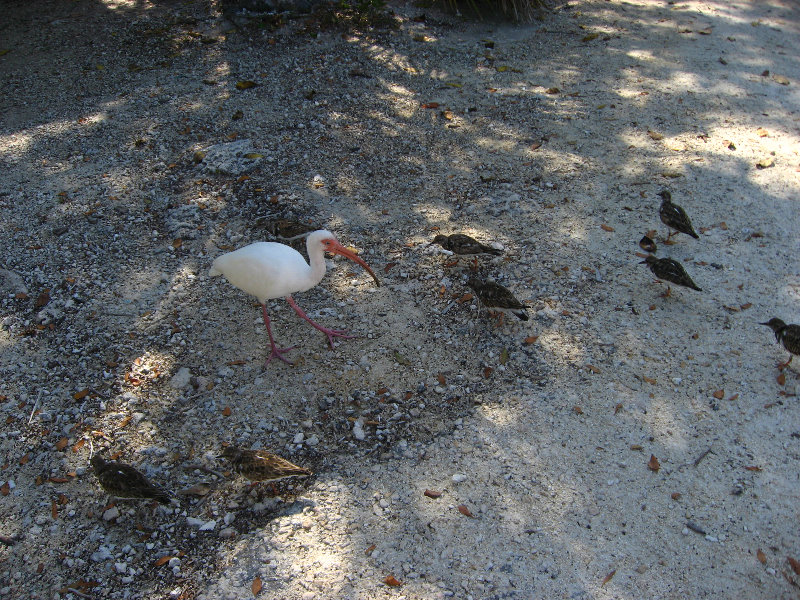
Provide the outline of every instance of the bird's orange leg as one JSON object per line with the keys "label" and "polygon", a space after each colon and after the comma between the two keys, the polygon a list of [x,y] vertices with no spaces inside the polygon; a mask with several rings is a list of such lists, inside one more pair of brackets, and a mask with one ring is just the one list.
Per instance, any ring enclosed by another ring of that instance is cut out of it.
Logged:
{"label": "bird's orange leg", "polygon": [[341,337],[347,339],[351,339],[357,337],[346,333],[345,331],[329,329],[318,324],[311,320],[295,302],[290,295],[285,297],[289,304],[300,317],[308,322],[315,328],[324,333],[327,337],[331,348],[333,349],[334,347],[333,341],[335,337]]}
{"label": "bird's orange leg", "polygon": [[790,355],[789,359],[787,362],[783,363],[779,363],[777,366],[780,371],[781,371],[785,368],[792,362],[793,356],[794,355]]}
{"label": "bird's orange leg", "polygon": [[666,292],[665,292],[660,295],[665,298],[670,297],[671,293],[671,288],[672,287],[668,286]]}
{"label": "bird's orange leg", "polygon": [[271,360],[275,357],[290,365],[294,364],[284,357],[283,353],[293,349],[295,347],[280,348],[276,345],[271,331],[270,320],[267,313],[265,304],[261,304],[262,308],[263,318],[268,334],[271,346],[271,351],[270,355],[266,361],[265,366],[269,364]]}
{"label": "bird's orange leg", "polygon": [[672,236],[676,234],[678,232],[676,231],[673,232],[671,229],[668,231],[668,235],[664,242],[666,246],[667,245],[673,245],[674,243],[675,242],[671,241]]}

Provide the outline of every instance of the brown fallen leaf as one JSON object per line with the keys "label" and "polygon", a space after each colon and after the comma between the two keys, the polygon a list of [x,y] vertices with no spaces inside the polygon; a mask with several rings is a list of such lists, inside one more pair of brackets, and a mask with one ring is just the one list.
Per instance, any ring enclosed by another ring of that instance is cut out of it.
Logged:
{"label": "brown fallen leaf", "polygon": [[756,555],[756,556],[758,560],[761,564],[766,564],[767,559],[765,553],[760,549],[758,549]]}
{"label": "brown fallen leaf", "polygon": [[729,401],[734,401],[738,399],[739,395],[737,392],[736,394],[734,394],[727,399]]}
{"label": "brown fallen leaf", "polygon": [[635,451],[641,451],[643,450],[643,446],[639,444],[634,444],[630,446],[630,450]]}
{"label": "brown fallen leaf", "polygon": [[759,137],[768,137],[769,134],[767,130],[763,128],[759,128],[756,132]]}
{"label": "brown fallen leaf", "polygon": [[439,103],[435,102],[430,102],[428,103],[424,103],[420,105],[421,108],[426,109],[434,109],[439,107]]}
{"label": "brown fallen leaf", "polygon": [[758,466],[745,466],[745,469],[749,471],[760,472],[762,471],[762,468]]}
{"label": "brown fallen leaf", "polygon": [[458,511],[462,514],[468,517],[473,518],[474,518],[474,516],[471,512],[467,506],[462,504],[457,507]]}
{"label": "brown fallen leaf", "polygon": [[175,556],[167,555],[163,556],[155,561],[153,566],[155,567],[159,567],[169,562]]}
{"label": "brown fallen leaf", "polygon": [[209,484],[204,483],[200,483],[184,489],[178,491],[178,494],[183,495],[192,495],[202,497],[206,496],[210,492],[212,488]]}
{"label": "brown fallen leaf", "polygon": [[644,381],[652,385],[656,385],[657,382],[656,379],[645,376],[642,376],[643,381]]}
{"label": "brown fallen leaf", "polygon": [[716,399],[722,399],[724,396],[724,389],[718,389],[712,393],[712,396]]}
{"label": "brown fallen leaf", "polygon": [[485,367],[483,371],[483,377],[487,379],[491,376],[493,372],[493,368],[491,367]]}
{"label": "brown fallen leaf", "polygon": [[434,490],[426,489],[424,492],[424,496],[431,498],[436,499],[442,496],[442,492]]}
{"label": "brown fallen leaf", "polygon": [[586,35],[582,38],[581,39],[582,42],[588,42],[593,40],[599,37],[600,34],[598,32],[594,32]]}
{"label": "brown fallen leaf", "polygon": [[675,501],[679,500],[681,498],[682,494],[678,492],[673,492],[671,495],[671,499]]}
{"label": "brown fallen leaf", "polygon": [[623,404],[621,403],[617,403],[615,406],[614,411],[615,416],[617,414],[623,409]]}
{"label": "brown fallen leaf", "polygon": [[86,397],[89,393],[89,389],[88,388],[74,393],[73,395],[73,399],[76,400],[81,400]]}
{"label": "brown fallen leaf", "polygon": [[119,422],[118,427],[119,428],[123,428],[127,426],[130,422],[132,419],[132,415],[127,415]]}
{"label": "brown fallen leaf", "polygon": [[28,463],[30,459],[30,453],[26,453],[19,461],[20,466],[21,465],[24,465]]}
{"label": "brown fallen leaf", "polygon": [[55,500],[51,501],[51,515],[53,519],[57,519],[59,515],[59,514],[56,502],[54,501]]}
{"label": "brown fallen leaf", "polygon": [[34,308],[38,310],[38,309],[42,308],[47,305],[50,301],[49,289],[44,289],[40,294],[34,304]]}
{"label": "brown fallen leaf", "polygon": [[740,305],[740,309],[742,310],[746,310],[752,307],[753,306],[752,303],[747,303]]}
{"label": "brown fallen leaf", "polygon": [[555,87],[551,87],[546,90],[546,93],[552,95],[559,94],[561,90],[559,88]]}
{"label": "brown fallen leaf", "polygon": [[602,587],[606,585],[614,576],[616,572],[616,570],[612,570],[609,574],[606,575],[602,581],[601,586]]}
{"label": "brown fallen leaf", "polygon": [[5,481],[0,488],[0,495],[1,493],[4,497],[5,496],[9,495],[10,491],[10,486],[8,482],[9,481]]}
{"label": "brown fallen leaf", "polygon": [[766,157],[756,162],[756,167],[759,169],[763,169],[768,168],[774,165],[775,161],[773,157]]}
{"label": "brown fallen leaf", "polygon": [[60,451],[65,449],[69,443],[69,441],[67,437],[62,437],[55,445],[56,450]]}
{"label": "brown fallen leaf", "polygon": [[616,230],[614,228],[610,226],[605,224],[601,224],[600,228],[607,232],[612,232]]}
{"label": "brown fallen leaf", "polygon": [[658,472],[660,468],[660,463],[657,458],[653,455],[651,454],[650,460],[648,461],[648,465],[647,465],[649,469],[655,472]]}
{"label": "brown fallen leaf", "polygon": [[530,345],[534,344],[538,340],[538,336],[530,336],[526,338],[525,337],[524,344],[526,345]]}
{"label": "brown fallen leaf", "polygon": [[650,130],[648,130],[647,133],[650,138],[656,141],[662,140],[664,136],[660,133]]}
{"label": "brown fallen leaf", "polygon": [[390,269],[398,264],[397,262],[390,262],[386,264],[384,268],[384,272],[387,273]]}
{"label": "brown fallen leaf", "polygon": [[800,561],[797,560],[791,557],[787,557],[787,559],[792,569],[795,573],[795,574],[800,575]]}
{"label": "brown fallen leaf", "polygon": [[231,407],[227,406],[223,409],[222,414],[224,416],[230,416],[232,413]]}
{"label": "brown fallen leaf", "polygon": [[445,376],[441,373],[438,373],[437,376],[437,380],[440,385],[445,385],[446,381],[446,380]]}
{"label": "brown fallen leaf", "polygon": [[584,366],[586,367],[585,368],[593,373],[597,374],[601,373],[601,370],[593,365],[589,364],[588,364]]}
{"label": "brown fallen leaf", "polygon": [[244,80],[236,82],[235,86],[237,90],[245,90],[250,89],[259,85],[255,82],[250,80]]}
{"label": "brown fallen leaf", "polygon": [[784,386],[786,382],[786,377],[785,373],[780,373],[777,377],[777,383],[782,386]]}
{"label": "brown fallen leaf", "polygon": [[258,576],[256,576],[251,585],[251,591],[254,597],[258,595],[262,589],[263,586],[261,578]]}
{"label": "brown fallen leaf", "polygon": [[373,551],[377,548],[376,544],[372,544],[367,548],[365,550],[365,555],[369,556],[370,555],[371,555]]}
{"label": "brown fallen leaf", "polygon": [[389,586],[396,587],[402,586],[403,584],[393,576],[389,575],[384,579],[384,583]]}
{"label": "brown fallen leaf", "polygon": [[574,413],[580,415],[584,414],[582,409],[581,407],[576,405],[572,409]]}
{"label": "brown fallen leaf", "polygon": [[86,442],[85,438],[82,438],[72,446],[72,449],[73,453],[77,453],[85,444]]}

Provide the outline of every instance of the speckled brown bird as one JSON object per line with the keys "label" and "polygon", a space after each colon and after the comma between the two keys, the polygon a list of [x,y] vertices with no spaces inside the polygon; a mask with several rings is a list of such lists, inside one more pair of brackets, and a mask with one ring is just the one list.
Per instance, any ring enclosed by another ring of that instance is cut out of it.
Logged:
{"label": "speckled brown bird", "polygon": [[650,253],[654,253],[657,251],[657,247],[653,239],[646,235],[641,238],[639,242],[640,248],[645,251]]}
{"label": "speckled brown bird", "polygon": [[168,493],[148,480],[141,472],[129,465],[113,461],[107,461],[98,455],[94,455],[90,461],[93,469],[103,489],[110,495],[117,498],[140,499],[153,499],[163,504],[169,504],[171,499]]}
{"label": "speckled brown bird", "polygon": [[264,450],[241,449],[230,445],[223,450],[221,457],[228,459],[232,463],[233,470],[254,482],[265,481],[274,481],[288,477],[297,476],[309,476],[313,474],[310,470],[296,465],[282,458]]}
{"label": "speckled brown bird", "polygon": [[694,230],[691,221],[682,207],[671,202],[671,193],[667,190],[663,190],[658,194],[663,200],[659,210],[660,219],[669,229],[668,242],[673,235],[679,232],[687,234],[696,239],[700,238]]}
{"label": "speckled brown bird", "polygon": [[[703,291],[693,281],[681,264],[674,260],[669,258],[660,258],[650,255],[645,260],[640,262],[640,264],[647,264],[650,269],[657,278],[698,291]],[[669,296],[670,290],[668,285],[668,289],[664,296]]]}
{"label": "speckled brown bird", "polygon": [[440,234],[435,236],[433,240],[429,245],[436,244],[458,256],[462,256],[473,257],[477,266],[477,255],[486,254],[496,256],[503,254],[503,250],[486,245],[465,234],[457,233],[448,236]]}
{"label": "speckled brown bird", "polygon": [[514,296],[511,291],[499,284],[492,282],[479,280],[478,278],[472,277],[467,281],[467,285],[474,290],[479,300],[487,309],[490,313],[500,313],[502,323],[502,318],[505,313],[510,313],[524,321],[528,321],[527,307]]}
{"label": "speckled brown bird", "polygon": [[768,326],[773,330],[776,339],[790,354],[789,360],[784,363],[780,363],[778,366],[781,370],[790,364],[794,355],[800,355],[800,325],[794,324],[787,325],[784,321],[778,318],[772,318],[768,321],[760,324]]}

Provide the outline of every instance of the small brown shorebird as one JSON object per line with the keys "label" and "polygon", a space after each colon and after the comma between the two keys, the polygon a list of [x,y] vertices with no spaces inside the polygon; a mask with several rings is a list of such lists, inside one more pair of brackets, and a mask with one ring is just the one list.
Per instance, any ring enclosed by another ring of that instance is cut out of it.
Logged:
{"label": "small brown shorebird", "polygon": [[514,296],[511,291],[501,285],[494,282],[483,281],[473,277],[467,281],[467,285],[474,290],[478,298],[490,313],[499,313],[500,317],[498,325],[502,324],[504,316],[507,312],[513,314],[520,319],[524,321],[528,321],[527,307]]}
{"label": "small brown shorebird", "polygon": [[319,227],[298,221],[289,219],[276,219],[271,221],[267,222],[266,228],[272,235],[281,240],[286,241],[291,241],[306,237],[310,233],[319,229]]}
{"label": "small brown shorebird", "polygon": [[639,242],[640,248],[645,251],[650,253],[654,253],[657,251],[657,247],[653,239],[647,235],[644,235]]}
{"label": "small brown shorebird", "polygon": [[107,461],[98,455],[91,457],[90,463],[103,489],[110,495],[117,498],[134,499],[153,499],[163,504],[169,504],[171,499],[170,495],[162,489],[148,480],[141,472],[129,465],[113,461]]}
{"label": "small brown shorebird", "polygon": [[787,325],[784,321],[778,318],[772,318],[768,321],[759,324],[768,326],[772,329],[778,342],[791,354],[787,362],[778,364],[778,368],[782,370],[790,364],[794,355],[800,355],[800,325],[794,324]]}
{"label": "small brown shorebird", "polygon": [[474,269],[477,267],[477,259],[478,255],[485,254],[496,256],[503,254],[503,250],[486,245],[465,234],[457,233],[448,236],[440,234],[435,236],[433,240],[429,245],[437,244],[459,257],[462,256],[472,257]]}
{"label": "small brown shorebird", "polygon": [[297,476],[309,476],[313,474],[310,470],[296,465],[282,458],[264,450],[257,450],[243,449],[228,445],[223,451],[221,457],[226,458],[231,462],[233,470],[255,483],[263,481],[274,481],[288,477]]}
{"label": "small brown shorebird", "polygon": [[668,243],[672,236],[679,232],[687,234],[696,239],[700,238],[694,230],[690,220],[683,208],[671,202],[671,193],[667,190],[663,190],[658,194],[663,200],[659,210],[660,219],[670,229],[666,240]]}
{"label": "small brown shorebird", "polygon": [[[698,291],[703,291],[693,281],[681,264],[674,260],[669,258],[660,258],[650,255],[645,260],[640,262],[640,264],[647,264],[650,269],[657,278]],[[665,298],[670,295],[670,286],[663,295]]]}

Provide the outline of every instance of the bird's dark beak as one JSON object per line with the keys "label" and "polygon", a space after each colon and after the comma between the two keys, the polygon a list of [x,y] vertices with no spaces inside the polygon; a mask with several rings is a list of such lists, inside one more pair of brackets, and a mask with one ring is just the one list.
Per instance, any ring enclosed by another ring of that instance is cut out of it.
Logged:
{"label": "bird's dark beak", "polygon": [[769,322],[759,322],[759,324],[767,326],[770,326]]}
{"label": "bird's dark beak", "polygon": [[640,260],[639,264],[645,264],[648,262],[645,260],[641,261]]}
{"label": "bird's dark beak", "polygon": [[343,246],[337,242],[332,242],[326,249],[329,253],[341,255],[359,264],[371,275],[377,286],[380,286],[380,282],[375,274],[365,261],[356,254]]}

